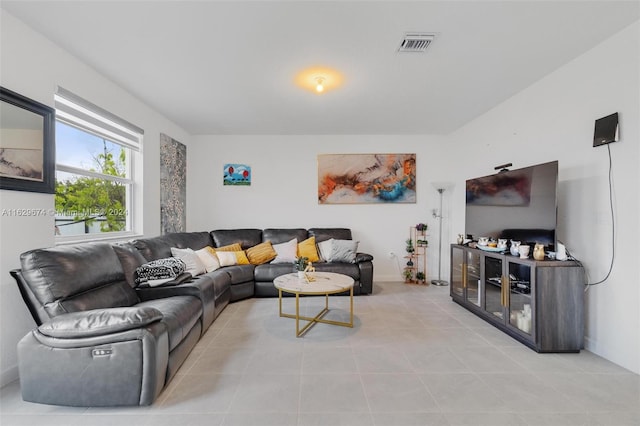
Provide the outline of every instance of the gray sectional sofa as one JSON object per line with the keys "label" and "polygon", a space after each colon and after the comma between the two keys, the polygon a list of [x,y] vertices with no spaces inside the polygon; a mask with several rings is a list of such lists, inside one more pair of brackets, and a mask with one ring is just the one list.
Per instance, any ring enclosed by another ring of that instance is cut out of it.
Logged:
{"label": "gray sectional sofa", "polygon": [[[200,338],[228,303],[251,297],[270,297],[279,295],[273,284],[273,278],[293,271],[293,265],[271,263],[227,266],[186,280],[155,287],[145,287],[135,283],[135,269],[146,262],[171,257],[171,248],[188,248],[197,250],[207,246],[220,247],[235,243],[246,249],[266,241],[277,244],[296,238],[300,242],[313,235],[318,243],[330,239],[351,240],[351,230],[344,228],[244,229],[178,233],[115,244],[95,242],[32,250],[21,254],[21,269],[10,271],[18,284],[22,296],[38,327],[26,335],[18,344],[18,357],[22,396],[25,401],[59,405],[95,406],[148,405],[154,401],[176,373]],[[357,252],[354,263],[332,262],[315,263],[316,270],[347,274],[355,280],[354,294],[368,294],[372,292],[373,271],[372,256]]]}

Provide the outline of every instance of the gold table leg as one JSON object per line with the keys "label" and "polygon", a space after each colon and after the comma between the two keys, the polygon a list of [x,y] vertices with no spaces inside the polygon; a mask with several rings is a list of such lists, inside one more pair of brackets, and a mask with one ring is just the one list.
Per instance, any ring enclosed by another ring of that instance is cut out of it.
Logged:
{"label": "gold table leg", "polygon": [[[317,323],[322,323],[346,327],[353,328],[353,287],[351,287],[349,296],[350,300],[350,321],[346,322],[324,319],[323,316],[329,312],[328,303],[328,298],[329,294],[325,294],[325,307],[314,317],[301,316],[299,310],[300,310],[299,303],[299,293],[295,293],[295,314],[283,313],[282,308],[282,290],[279,289],[279,316],[282,317],[291,318],[296,320],[296,337],[302,337],[311,327]],[[300,320],[309,321],[301,330],[299,324]]]}

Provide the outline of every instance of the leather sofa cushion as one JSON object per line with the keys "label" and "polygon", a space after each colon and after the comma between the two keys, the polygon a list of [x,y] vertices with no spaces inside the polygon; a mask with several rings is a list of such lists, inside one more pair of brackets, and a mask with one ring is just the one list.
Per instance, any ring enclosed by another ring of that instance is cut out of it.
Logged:
{"label": "leather sofa cushion", "polygon": [[150,300],[139,303],[138,307],[147,307],[154,308],[162,313],[162,318],[160,321],[166,325],[169,338],[169,351],[173,350],[188,334],[196,323],[200,318],[202,310],[202,305],[200,300],[191,296],[174,296],[172,297]]}
{"label": "leather sofa cushion", "polygon": [[240,243],[242,249],[245,250],[262,242],[262,230],[258,229],[235,229],[231,230],[215,230],[210,233],[215,247],[222,247],[236,243]]}
{"label": "leather sofa cushion", "polygon": [[78,312],[58,316],[41,325],[38,329],[44,335],[57,338],[79,338],[100,336],[143,327],[164,317],[161,312],[151,307],[132,307],[101,309]]}
{"label": "leather sofa cushion", "polygon": [[333,262],[329,263],[320,262],[320,263],[313,264],[317,272],[332,272],[347,275],[353,278],[357,283],[360,278],[360,271],[359,267],[355,264],[349,263]]}
{"label": "leather sofa cushion", "polygon": [[333,238],[339,240],[351,240],[352,238],[351,230],[348,228],[310,228],[308,231],[310,236],[315,236],[317,243]]}
{"label": "leather sofa cushion", "polygon": [[126,281],[121,264],[111,244],[95,242],[61,246],[51,248],[31,250],[21,255],[22,276],[32,292],[51,318],[61,314],[94,309],[131,306],[139,302],[135,292]]}
{"label": "leather sofa cushion", "polygon": [[236,265],[232,266],[228,266],[221,269],[220,271],[227,273],[231,279],[231,285],[248,282],[250,281],[254,281],[254,273],[255,265]]}
{"label": "leather sofa cushion", "polygon": [[197,278],[194,284],[197,286],[200,278],[210,280],[212,281],[214,288],[214,295],[216,299],[223,293],[228,289],[231,284],[231,276],[223,270],[219,268],[219,270],[214,271]]}
{"label": "leather sofa cushion", "polygon": [[254,276],[255,274],[255,282],[264,282],[273,281],[276,277],[290,273],[294,272],[294,264],[284,264],[268,264],[260,265],[256,266]]}
{"label": "leather sofa cushion", "polygon": [[148,300],[152,298],[169,297],[177,295],[188,295],[200,298],[205,303],[211,303],[230,286],[231,278],[222,268],[218,270],[195,277],[191,277],[186,281],[175,285],[150,288],[138,287],[138,291],[142,300]]}
{"label": "leather sofa cushion", "polygon": [[308,233],[306,229],[300,228],[285,229],[277,228],[268,228],[263,230],[262,237],[263,241],[271,241],[272,244],[278,244],[290,241],[294,238],[296,238],[298,243],[303,241],[309,237]]}
{"label": "leather sofa cushion", "polygon": [[211,246],[213,242],[209,233],[205,231],[201,232],[172,233],[157,237],[140,239],[134,241],[133,243],[136,247],[148,261],[164,258],[172,257],[171,249],[172,247],[184,249],[189,248],[197,250],[207,246]]}
{"label": "leather sofa cushion", "polygon": [[114,244],[113,249],[118,257],[122,266],[126,281],[132,288],[136,288],[135,277],[136,269],[146,263],[147,261],[137,248],[130,242],[126,243]]}

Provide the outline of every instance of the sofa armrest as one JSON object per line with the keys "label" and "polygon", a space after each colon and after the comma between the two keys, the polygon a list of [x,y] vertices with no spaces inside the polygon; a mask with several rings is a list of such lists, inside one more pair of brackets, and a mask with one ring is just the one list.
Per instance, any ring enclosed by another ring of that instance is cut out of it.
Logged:
{"label": "sofa armrest", "polygon": [[360,290],[361,294],[371,294],[373,291],[373,256],[365,253],[357,253],[356,258],[355,264],[358,266],[360,274]]}
{"label": "sofa armrest", "polygon": [[151,307],[134,307],[126,307],[91,310],[71,313],[57,316],[39,326],[38,331],[43,335],[56,338],[79,338],[101,336],[144,327],[163,318],[163,314],[158,310]]}
{"label": "sofa armrest", "polygon": [[107,335],[69,339],[49,337],[40,333],[38,329],[32,330],[17,344],[20,384],[23,400],[47,404],[88,407],[135,405],[149,405],[157,398],[165,385],[169,355],[169,341],[166,323],[157,320],[147,326]]}
{"label": "sofa armrest", "polygon": [[369,254],[363,253],[356,253],[356,257],[354,263],[359,263],[363,262],[372,261],[374,257]]}

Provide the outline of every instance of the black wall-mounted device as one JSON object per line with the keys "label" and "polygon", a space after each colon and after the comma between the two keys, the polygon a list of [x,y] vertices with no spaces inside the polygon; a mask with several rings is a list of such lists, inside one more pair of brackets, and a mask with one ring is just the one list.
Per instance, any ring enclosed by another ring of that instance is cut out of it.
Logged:
{"label": "black wall-mounted device", "polygon": [[596,120],[594,132],[593,147],[611,143],[619,140],[619,127],[618,112]]}
{"label": "black wall-mounted device", "polygon": [[508,171],[507,167],[512,167],[512,163],[508,163],[494,167],[494,170],[499,170],[500,172],[504,172]]}

